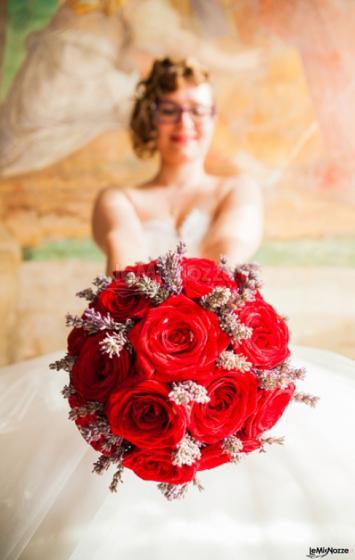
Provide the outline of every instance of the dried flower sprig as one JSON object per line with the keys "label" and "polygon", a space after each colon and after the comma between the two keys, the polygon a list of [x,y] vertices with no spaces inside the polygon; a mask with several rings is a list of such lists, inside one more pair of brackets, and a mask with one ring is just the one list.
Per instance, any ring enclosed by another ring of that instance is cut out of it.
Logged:
{"label": "dried flower sprig", "polygon": [[219,356],[216,362],[216,366],[223,369],[230,370],[238,370],[241,372],[245,372],[250,371],[251,367],[252,367],[252,363],[247,360],[247,357],[242,354],[238,354],[233,351],[225,350]]}
{"label": "dried flower sprig", "polygon": [[181,268],[181,259],[186,250],[186,244],[180,241],[175,251],[170,250],[164,255],[158,258],[157,263],[157,270],[163,281],[163,286],[168,293],[173,295],[182,293],[183,286]]}
{"label": "dried flower sprig", "polygon": [[92,473],[101,474],[102,474],[105,470],[106,472],[113,462],[111,457],[103,455],[101,455],[93,465]]}
{"label": "dried flower sprig", "polygon": [[202,445],[202,443],[193,438],[188,432],[181,441],[177,444],[176,449],[172,454],[172,464],[180,467],[183,465],[191,465],[201,458],[201,453],[200,448]]}
{"label": "dried flower sprig", "polygon": [[117,492],[118,485],[123,483],[122,475],[124,470],[123,462],[123,457],[125,450],[123,447],[117,449],[114,455],[109,457],[110,456],[101,455],[97,461],[93,465],[92,472],[101,475],[105,470],[106,472],[111,465],[116,465],[116,470],[114,474],[109,488],[111,492]]}
{"label": "dried flower sprig", "polygon": [[70,373],[75,362],[76,358],[77,357],[67,354],[64,357],[49,364],[49,368],[58,371],[62,370],[66,372]]}
{"label": "dried flower sprig", "polygon": [[229,455],[232,463],[239,463],[241,459],[241,452],[243,448],[243,442],[238,437],[234,436],[229,436],[224,439],[222,446],[223,451]]}
{"label": "dried flower sprig", "polygon": [[177,499],[182,499],[186,494],[190,486],[192,485],[197,487],[199,491],[203,491],[204,488],[200,481],[195,477],[192,481],[187,483],[181,484],[159,483],[157,486],[158,488],[169,501]]}
{"label": "dried flower sprig", "polygon": [[277,387],[284,389],[293,381],[298,380],[304,380],[306,372],[305,368],[295,368],[291,367],[289,360],[286,360],[274,368],[269,370],[262,370],[256,369],[255,372],[258,378],[258,384],[261,389],[271,390]]}
{"label": "dried flower sprig", "polygon": [[121,332],[125,335],[134,324],[131,319],[127,319],[125,323],[120,323],[115,321],[109,312],[104,316],[98,311],[92,308],[88,308],[84,311],[83,318],[67,313],[66,318],[66,326],[81,327],[91,335],[103,330],[111,330],[115,332]]}
{"label": "dried flower sprig", "polygon": [[83,298],[91,302],[96,298],[98,294],[106,288],[112,281],[112,277],[102,274],[94,278],[92,284],[97,288],[95,292],[92,288],[84,289],[76,293],[76,296]]}
{"label": "dried flower sprig", "polygon": [[261,443],[261,447],[259,448],[259,452],[264,453],[266,452],[265,445],[266,444],[270,445],[274,444],[283,445],[285,440],[284,436],[278,437],[268,436],[270,437],[262,437],[258,439]]}
{"label": "dried flower sprig", "polygon": [[125,277],[125,281],[128,287],[133,287],[143,295],[148,298],[152,300],[154,303],[159,304],[163,302],[169,296],[169,292],[160,285],[160,283],[155,280],[144,274],[138,276],[132,271],[127,273]]}
{"label": "dried flower sprig", "polygon": [[100,312],[96,311],[93,309],[86,309],[84,313],[84,318],[81,318],[70,313],[66,313],[66,326],[70,327],[79,328],[84,328],[89,334],[93,334],[101,330],[109,329],[112,330],[114,329],[115,322],[108,312],[104,318]]}
{"label": "dried flower sprig", "polygon": [[190,483],[178,484],[173,484],[163,482],[165,483],[159,483],[157,486],[167,500],[171,501],[184,498],[189,488]]}
{"label": "dried flower sprig", "polygon": [[72,396],[76,394],[76,391],[74,387],[69,382],[69,385],[65,385],[62,390],[61,393],[65,399],[68,399]]}
{"label": "dried flower sprig", "polygon": [[65,325],[68,327],[81,328],[83,325],[83,320],[82,318],[77,316],[70,313],[67,313],[65,317]]}
{"label": "dried flower sprig", "polygon": [[70,420],[75,420],[97,412],[99,411],[103,411],[103,405],[101,402],[93,401],[86,401],[87,404],[71,408],[68,416]]}
{"label": "dried flower sprig", "polygon": [[126,335],[122,332],[115,333],[111,336],[108,332],[106,336],[101,342],[100,340],[99,344],[101,351],[108,354],[111,359],[114,356],[119,356],[122,350],[129,342]]}
{"label": "dried flower sprig", "polygon": [[233,281],[234,279],[234,272],[233,268],[229,265],[227,256],[225,255],[221,255],[219,259],[219,266],[223,272],[225,272]]}
{"label": "dried flower sprig", "polygon": [[122,464],[120,464],[114,474],[111,482],[109,487],[110,491],[116,493],[118,490],[118,485],[123,483],[123,477],[122,477],[124,470],[124,468]]}
{"label": "dried flower sprig", "polygon": [[94,301],[96,294],[92,288],[87,288],[80,291],[75,294],[77,297],[83,298],[90,302]]}
{"label": "dried flower sprig", "polygon": [[244,324],[240,321],[235,313],[231,310],[224,308],[220,310],[219,319],[220,327],[231,337],[234,342],[238,342],[242,340],[252,337],[253,329]]}
{"label": "dried flower sprig", "polygon": [[[111,431],[111,429],[106,417],[103,415],[97,415],[96,421],[85,426],[78,426],[79,431],[87,442],[90,443],[97,441],[102,437],[112,445],[121,445],[123,441],[122,437],[114,435]],[[74,412],[74,415],[70,416],[69,415],[70,419],[76,419],[72,417],[76,414]]]}
{"label": "dried flower sprig", "polygon": [[193,381],[187,380],[188,381],[176,382],[172,382],[172,390],[168,393],[168,398],[174,402],[179,405],[186,405],[192,401],[200,403],[205,403],[209,402],[210,398],[208,395],[207,390],[204,386],[200,385]]}
{"label": "dried flower sprig", "polygon": [[255,292],[263,286],[260,276],[260,268],[258,264],[254,263],[247,263],[237,266],[234,270],[233,275],[235,280],[238,285],[239,291],[239,297],[236,303],[240,306],[243,306],[246,302],[255,300]]}
{"label": "dried flower sprig", "polygon": [[293,394],[292,400],[297,402],[301,402],[314,408],[317,404],[321,397],[301,392],[297,392]]}
{"label": "dried flower sprig", "polygon": [[100,275],[96,276],[92,283],[93,285],[97,287],[97,294],[99,293],[108,287],[112,281],[112,277],[108,275],[102,274],[98,274]]}
{"label": "dried flower sprig", "polygon": [[228,304],[232,304],[234,300],[232,292],[229,287],[215,287],[210,293],[205,295],[200,298],[200,304],[207,309],[211,310],[216,312],[222,308],[226,307]]}
{"label": "dried flower sprig", "polygon": [[249,289],[253,291],[261,288],[263,284],[260,277],[260,266],[256,263],[246,263],[236,267],[234,270],[234,277],[239,286],[240,286],[244,289]]}

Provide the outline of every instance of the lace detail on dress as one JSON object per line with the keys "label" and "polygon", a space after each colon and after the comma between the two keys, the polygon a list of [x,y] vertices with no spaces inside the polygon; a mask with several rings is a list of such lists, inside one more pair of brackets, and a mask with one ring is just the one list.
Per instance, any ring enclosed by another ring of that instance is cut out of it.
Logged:
{"label": "lace detail on dress", "polygon": [[187,246],[187,255],[192,256],[199,256],[199,247],[201,242],[208,230],[210,223],[210,217],[208,213],[198,208],[194,208],[187,215],[177,231],[171,217],[150,219],[143,223],[143,228],[146,235],[149,258],[155,258],[170,249],[174,249],[180,240],[185,242]]}

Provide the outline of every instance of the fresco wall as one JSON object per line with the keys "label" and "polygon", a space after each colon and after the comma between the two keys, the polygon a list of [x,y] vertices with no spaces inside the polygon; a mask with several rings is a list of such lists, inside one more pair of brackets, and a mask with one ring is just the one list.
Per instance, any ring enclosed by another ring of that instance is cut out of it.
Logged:
{"label": "fresco wall", "polygon": [[[2,310],[7,318],[4,324],[3,361],[33,355],[56,346],[56,334],[48,347],[32,341],[26,351],[14,350],[13,333],[21,313],[13,307],[19,291],[32,291],[22,280],[26,263],[37,255],[50,255],[59,245],[67,257],[84,255],[87,246],[89,258],[99,258],[90,240],[90,213],[95,196],[104,187],[136,184],[150,175],[158,164],[155,160],[139,161],[132,152],[127,131],[127,123],[135,84],[147,71],[154,57],[170,54],[177,56],[196,56],[210,68],[214,79],[219,115],[215,138],[208,160],[209,171],[224,174],[246,172],[256,177],[263,189],[265,204],[265,248],[275,256],[280,243],[298,242],[299,255],[309,250],[308,258],[316,260],[313,243],[328,255],[330,267],[343,254],[345,266],[353,266],[355,229],[354,149],[355,111],[353,107],[355,44],[351,32],[355,22],[355,7],[342,0],[315,0],[311,3],[300,0],[286,3],[280,0],[188,1],[157,0],[71,0],[59,3],[53,0],[9,0],[2,5],[1,26],[5,39],[2,54],[0,125],[0,246],[3,276]],[[29,317],[33,316],[25,303],[21,303]],[[39,268],[44,275],[46,256]]]}

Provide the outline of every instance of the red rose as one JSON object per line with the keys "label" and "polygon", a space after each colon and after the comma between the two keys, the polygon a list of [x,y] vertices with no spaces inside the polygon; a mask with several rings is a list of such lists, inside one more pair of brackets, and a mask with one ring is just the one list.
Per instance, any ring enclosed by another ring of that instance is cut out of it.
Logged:
{"label": "red rose", "polygon": [[247,420],[239,437],[249,439],[254,439],[265,431],[273,427],[282,415],[290,401],[296,388],[294,383],[290,383],[285,389],[277,388],[271,390],[259,389],[257,397],[257,403],[255,411]]}
{"label": "red rose", "polygon": [[174,447],[183,438],[186,428],[187,420],[185,408],[169,400],[168,395],[170,390],[166,385],[150,379],[139,383],[132,387],[128,387],[111,394],[106,407],[106,413],[113,433],[123,437],[132,443],[142,448]]}
{"label": "red rose", "polygon": [[213,312],[208,311],[184,296],[171,296],[160,306],[149,310],[143,320],[130,330],[128,336],[137,354],[137,367],[142,369],[150,376],[154,375],[160,381],[174,381],[190,379],[197,380],[203,379],[207,369],[212,371],[214,362],[221,352],[226,349],[230,341],[228,335],[220,329],[217,317]]}
{"label": "red rose", "polygon": [[[214,468],[218,466],[226,463],[231,462],[231,457],[227,452],[223,450],[223,442],[218,442],[206,446],[201,449],[201,458],[200,458],[198,470],[202,470]],[[240,453],[248,453],[256,449],[260,448],[261,442],[256,439],[250,439],[248,440],[243,440],[243,447]]]}
{"label": "red rose", "polygon": [[84,328],[80,327],[74,327],[69,334],[67,339],[67,343],[68,353],[72,356],[78,356],[88,336]]}
{"label": "red rose", "polygon": [[240,321],[253,329],[252,336],[248,339],[243,339],[238,343],[233,343],[234,352],[244,354],[253,365],[255,367],[263,369],[271,369],[279,364],[283,361],[290,355],[290,351],[288,347],[289,337],[289,331],[285,321],[277,314],[273,307],[258,297],[256,301],[245,304],[241,309],[236,312]]}
{"label": "red rose", "polygon": [[172,464],[172,451],[165,449],[158,449],[153,451],[149,450],[144,450],[138,449],[125,456],[123,460],[123,466],[131,469],[141,478],[145,480],[151,480],[161,482],[165,482],[173,484],[180,484],[189,482],[194,478],[198,462],[190,466],[184,465],[180,467]]}
{"label": "red rose", "polygon": [[240,437],[240,438],[243,443],[242,453],[249,453],[261,447],[261,442],[256,438],[247,439],[242,437]]}
{"label": "red rose", "polygon": [[85,341],[80,353],[73,366],[71,373],[71,382],[78,393],[88,400],[99,401],[105,401],[110,393],[120,387],[128,378],[131,372],[131,359],[129,353],[124,347],[119,356],[113,356],[111,359],[108,354],[102,351],[98,343],[103,340],[108,333],[102,330],[101,332],[88,336]]}
{"label": "red rose", "polygon": [[220,442],[211,444],[201,448],[201,458],[200,458],[198,470],[202,470],[211,469],[226,463],[229,463],[231,459],[230,455],[227,452],[223,451],[222,446]]}
{"label": "red rose", "polygon": [[256,405],[257,385],[257,378],[251,373],[241,373],[237,371],[229,371],[221,374],[210,383],[207,387],[207,391],[210,401],[204,404],[194,402],[191,407],[189,429],[192,435],[197,439],[203,442],[210,443],[216,442],[232,434],[242,427],[245,420],[254,410]]}
{"label": "red rose", "polygon": [[129,287],[123,278],[119,278],[114,280],[102,291],[97,296],[94,303],[95,310],[106,316],[108,312],[117,322],[123,322],[128,318],[139,318],[143,316],[147,309],[153,305],[152,300],[146,297],[134,287]]}
{"label": "red rose", "polygon": [[213,261],[209,259],[195,258],[182,258],[182,269],[183,293],[190,298],[199,298],[211,292],[214,288],[219,286],[234,289],[238,288],[237,287],[236,283]]}

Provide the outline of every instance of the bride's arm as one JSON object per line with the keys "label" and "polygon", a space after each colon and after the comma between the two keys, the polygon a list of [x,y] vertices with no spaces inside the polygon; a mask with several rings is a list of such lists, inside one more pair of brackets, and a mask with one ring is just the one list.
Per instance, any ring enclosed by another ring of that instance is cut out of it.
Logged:
{"label": "bride's arm", "polygon": [[131,203],[124,193],[117,189],[113,188],[107,188],[100,192],[95,201],[92,214],[92,234],[95,241],[105,254],[107,258],[106,267],[106,274],[111,275],[114,270],[121,269],[138,261],[146,259],[146,250],[140,221]]}
{"label": "bride's arm", "polygon": [[226,255],[231,265],[246,263],[254,254],[260,246],[263,236],[263,223],[264,219],[263,200],[261,189],[259,185],[251,179],[237,177],[231,180],[231,185],[221,202],[214,217],[210,228],[201,248],[202,256],[206,258],[210,258],[217,261],[221,255]]}

